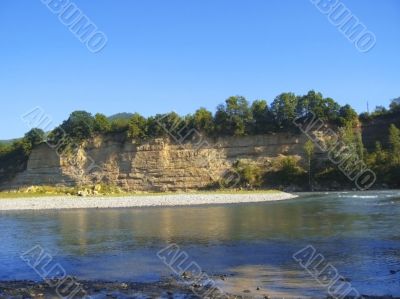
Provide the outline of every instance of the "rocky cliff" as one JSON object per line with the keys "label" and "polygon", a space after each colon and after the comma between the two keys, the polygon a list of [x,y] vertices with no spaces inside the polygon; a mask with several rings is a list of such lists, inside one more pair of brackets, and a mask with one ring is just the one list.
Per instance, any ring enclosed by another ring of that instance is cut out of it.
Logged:
{"label": "rocky cliff", "polygon": [[200,143],[188,142],[179,144],[169,139],[157,139],[138,144],[132,141],[120,140],[114,137],[97,137],[80,146],[73,152],[59,154],[60,150],[43,144],[34,149],[29,159],[26,170],[18,175],[10,182],[1,184],[2,189],[13,189],[35,185],[47,185],[70,186],[104,183],[116,185],[127,191],[158,191],[199,189],[219,181],[228,174],[230,180],[235,180],[234,175],[229,174],[233,164],[236,161],[245,159],[266,167],[276,158],[280,155],[303,155],[303,146],[306,141],[305,135],[275,134],[267,135],[240,137],[229,137],[204,140]]}

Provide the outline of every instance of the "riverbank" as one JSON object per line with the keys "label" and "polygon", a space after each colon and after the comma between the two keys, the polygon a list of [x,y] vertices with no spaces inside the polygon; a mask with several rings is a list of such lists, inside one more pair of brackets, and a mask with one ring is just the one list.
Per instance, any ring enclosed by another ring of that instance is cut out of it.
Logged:
{"label": "riverbank", "polygon": [[117,208],[144,207],[171,206],[201,205],[222,204],[249,203],[275,201],[290,199],[296,198],[298,196],[287,193],[278,191],[271,191],[267,192],[220,193],[176,194],[155,194],[109,197],[104,196],[94,197],[83,197],[61,196],[21,198],[4,198],[0,199],[0,211],[31,210],[53,210],[64,209]]}
{"label": "riverbank", "polygon": [[[62,296],[68,295],[74,298],[94,297],[99,298],[167,298],[198,299],[202,298],[201,294],[207,294],[207,297],[212,299],[257,298],[309,298],[307,297],[293,295],[286,297],[276,296],[273,294],[266,294],[257,290],[244,290],[239,294],[221,293],[217,291],[194,284],[179,282],[173,279],[169,279],[168,281],[151,283],[146,283],[91,281],[83,281],[75,280],[66,293],[62,293],[63,283],[61,280],[52,280],[48,283],[44,282],[22,281],[0,282],[0,298],[30,298],[34,299],[51,298],[58,298]],[[363,295],[359,298],[370,299],[397,299],[400,297],[386,296],[373,296]],[[328,295],[320,298],[334,298]],[[350,296],[346,299],[359,299]]]}

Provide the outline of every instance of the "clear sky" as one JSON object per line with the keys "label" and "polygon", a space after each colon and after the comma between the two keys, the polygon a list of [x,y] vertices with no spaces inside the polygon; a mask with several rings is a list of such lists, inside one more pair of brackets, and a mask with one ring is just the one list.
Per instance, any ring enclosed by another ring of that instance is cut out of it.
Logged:
{"label": "clear sky", "polygon": [[202,106],[214,111],[215,107],[231,95],[243,95],[249,100],[264,98],[270,103],[278,93],[290,91],[300,95],[314,88],[342,104],[349,103],[360,112],[366,110],[366,101],[372,106],[389,104],[390,99],[400,96],[400,0],[341,0],[376,36],[376,45],[369,53],[360,53],[328,20],[309,0],[95,0],[75,0],[76,5],[108,36],[108,43],[100,53],[92,54],[40,0],[1,0],[0,5],[0,139],[19,137],[29,129],[20,119],[21,115],[36,106],[41,106],[56,124],[67,118],[71,111],[80,110],[111,115],[120,112],[139,112],[144,115],[174,111],[184,115]]}

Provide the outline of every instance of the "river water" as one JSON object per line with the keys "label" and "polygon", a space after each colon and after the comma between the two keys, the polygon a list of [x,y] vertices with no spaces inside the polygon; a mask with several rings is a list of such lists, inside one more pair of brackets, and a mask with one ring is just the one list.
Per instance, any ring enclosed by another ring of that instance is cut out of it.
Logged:
{"label": "river water", "polygon": [[230,292],[262,293],[285,297],[296,296],[321,296],[328,293],[318,282],[293,259],[293,254],[307,246],[311,246],[349,282],[360,294],[400,296],[400,191],[380,191],[376,192],[353,192],[302,194],[297,199],[266,203],[162,208],[75,210],[32,212],[0,212],[1,251],[0,258],[0,280],[40,280],[39,276],[20,258],[21,254],[38,245],[53,256],[53,261],[62,265],[69,274],[84,280],[95,280],[148,282],[159,281],[171,275],[171,271],[157,256],[157,251],[174,242],[209,275],[227,275],[227,279],[217,282],[220,286]]}

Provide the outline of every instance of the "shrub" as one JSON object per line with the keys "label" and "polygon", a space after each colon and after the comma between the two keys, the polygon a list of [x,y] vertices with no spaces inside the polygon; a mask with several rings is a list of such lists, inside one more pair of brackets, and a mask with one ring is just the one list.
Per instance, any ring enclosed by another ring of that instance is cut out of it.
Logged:
{"label": "shrub", "polygon": [[248,188],[260,187],[263,183],[263,172],[260,166],[256,165],[253,163],[247,163],[244,161],[237,161],[234,167],[237,173],[239,174],[240,178],[240,182],[241,186]]}

